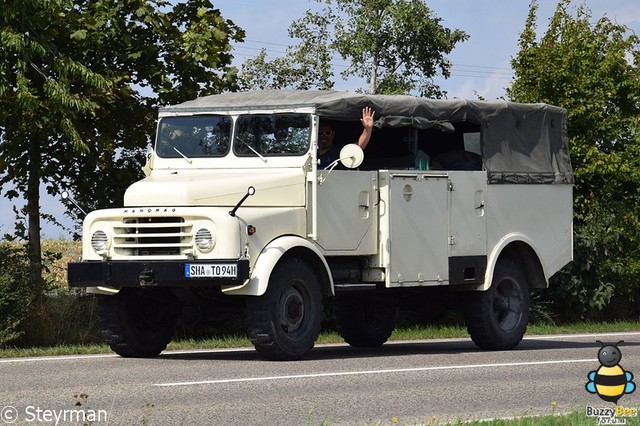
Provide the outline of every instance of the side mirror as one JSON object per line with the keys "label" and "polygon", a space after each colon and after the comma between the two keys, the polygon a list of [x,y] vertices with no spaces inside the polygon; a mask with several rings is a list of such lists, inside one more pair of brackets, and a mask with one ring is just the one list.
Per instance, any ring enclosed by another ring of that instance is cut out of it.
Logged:
{"label": "side mirror", "polygon": [[81,207],[71,195],[68,191],[65,190],[60,193],[63,202],[70,201],[82,214],[84,218],[87,214],[86,211]]}
{"label": "side mirror", "polygon": [[153,149],[152,149],[145,154],[146,161],[144,166],[142,166],[142,169],[145,175],[145,176],[149,177],[153,168],[153,159],[154,153]]}
{"label": "side mirror", "polygon": [[347,144],[341,149],[339,158],[341,162],[345,167],[350,169],[354,169],[360,166],[364,159],[364,152],[360,146],[356,144]]}

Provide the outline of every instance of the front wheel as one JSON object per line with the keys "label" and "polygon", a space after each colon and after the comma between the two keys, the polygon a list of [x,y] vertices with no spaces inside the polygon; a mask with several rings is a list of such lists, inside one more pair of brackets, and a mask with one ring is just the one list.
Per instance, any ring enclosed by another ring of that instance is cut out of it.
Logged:
{"label": "front wheel", "polygon": [[522,339],[527,326],[530,307],[529,289],[526,277],[519,265],[511,259],[503,258],[496,265],[491,287],[487,291],[469,293],[464,308],[464,316],[468,331],[475,344],[482,349],[491,350],[507,350],[517,346]]}
{"label": "front wheel", "polygon": [[174,332],[177,319],[171,299],[167,294],[158,293],[153,290],[145,292],[130,288],[124,288],[113,296],[99,296],[98,303],[98,311],[101,322],[103,336],[114,352],[123,357],[154,357],[160,354],[171,340]]}
{"label": "front wheel", "polygon": [[318,280],[312,268],[303,260],[295,258],[290,258],[282,261],[275,267],[270,278],[266,293],[262,296],[248,298],[246,306],[246,321],[248,334],[256,350],[264,357],[271,360],[292,360],[301,358],[313,348],[320,331],[322,316],[322,298]]}

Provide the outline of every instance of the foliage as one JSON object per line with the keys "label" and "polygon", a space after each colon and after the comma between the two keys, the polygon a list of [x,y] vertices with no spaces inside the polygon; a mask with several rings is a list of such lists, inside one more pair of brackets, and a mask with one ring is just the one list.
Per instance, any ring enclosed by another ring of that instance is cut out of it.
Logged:
{"label": "foliage", "polygon": [[20,337],[24,332],[23,327],[28,315],[28,308],[33,296],[30,291],[27,278],[24,272],[28,270],[28,259],[24,251],[15,245],[0,242],[0,348]]}
{"label": "foliage", "polygon": [[60,345],[77,344],[82,345],[102,342],[99,325],[99,319],[97,315],[97,301],[94,295],[86,295],[82,289],[57,288],[49,291],[41,298],[30,314],[29,319],[25,324],[25,334],[19,339],[15,343],[21,347],[42,347]]}
{"label": "foliage", "polygon": [[439,72],[445,77],[449,76],[450,63],[444,55],[451,52],[457,43],[465,40],[469,37],[461,30],[451,30],[441,26],[441,21],[426,5],[422,0],[336,0],[338,11],[347,16],[346,21],[336,21],[334,46],[343,58],[349,60],[350,67],[342,73],[343,77],[354,76],[369,78],[371,93],[408,93],[417,89],[422,96],[437,96],[442,94],[430,79]]}
{"label": "foliage", "polygon": [[53,289],[60,289],[68,287],[67,276],[67,266],[69,262],[78,262],[81,258],[81,241],[45,239],[42,244],[43,251],[51,254],[47,257],[51,260],[46,264],[46,268],[43,273],[44,279],[49,283],[49,287]]}
{"label": "foliage", "polygon": [[[66,264],[61,272],[63,259],[67,260],[77,249],[77,243],[47,242],[43,262],[45,277],[42,287],[34,286],[28,276],[29,260],[26,244],[15,242],[0,242],[0,348],[9,345],[52,345],[67,342],[77,343],[86,341],[91,337],[96,337],[92,333],[90,299],[78,297],[77,292],[61,288],[66,285]],[[66,248],[65,252],[58,251],[61,248]]]}
{"label": "foliage", "polygon": [[262,49],[256,57],[246,60],[239,75],[238,83],[241,89],[266,90],[264,89],[291,88],[304,90],[313,89],[328,90],[333,88],[331,64],[331,51],[328,42],[330,38],[330,24],[335,18],[331,11],[327,11],[323,14],[314,14],[308,10],[303,18],[292,23],[288,30],[289,38],[297,38],[301,40],[301,44],[287,48],[285,56],[268,61],[266,49]]}
{"label": "foliage", "polygon": [[639,38],[624,27],[604,17],[594,22],[586,5],[577,6],[575,16],[570,13],[571,0],[561,0],[545,34],[538,39],[536,32],[537,2],[532,2],[525,28],[520,37],[520,51],[512,63],[516,77],[507,93],[512,100],[522,102],[543,102],[557,105],[568,109],[568,132],[576,182],[574,190],[575,202],[575,260],[569,268],[565,269],[553,286],[555,301],[559,310],[584,318],[604,309],[615,294],[631,295],[638,282],[640,267],[637,244],[640,240],[640,168],[640,107]]}
{"label": "foliage", "polygon": [[[28,273],[30,261],[28,253],[28,245],[22,243],[0,242],[0,347],[16,341],[23,341],[29,334],[30,327],[39,322],[37,318],[42,308],[46,293],[49,289],[49,281],[43,281],[41,286],[33,285]],[[46,251],[44,258],[45,269],[60,257],[57,253]]]}
{"label": "foliage", "polygon": [[241,85],[245,88],[331,88],[333,75],[330,64],[334,52],[349,62],[348,68],[340,74],[344,79],[353,76],[368,79],[370,93],[407,93],[417,91],[424,96],[441,97],[445,94],[432,82],[432,77],[439,73],[448,78],[451,65],[445,55],[451,52],[457,43],[469,38],[462,30],[451,30],[443,27],[439,18],[420,0],[316,0],[328,4],[320,11],[307,11],[303,18],[294,22],[289,29],[289,37],[301,39],[300,44],[288,49],[285,57],[268,61],[264,50],[255,59],[247,60],[240,75]]}

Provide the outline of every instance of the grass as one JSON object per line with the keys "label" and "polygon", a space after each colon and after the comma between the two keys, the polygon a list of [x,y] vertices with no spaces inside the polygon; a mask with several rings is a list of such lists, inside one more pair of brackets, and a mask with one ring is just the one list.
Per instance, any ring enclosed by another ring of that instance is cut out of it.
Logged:
{"label": "grass", "polygon": [[[527,336],[553,334],[572,334],[640,331],[640,322],[625,322],[597,323],[584,323],[562,326],[536,325],[529,325],[527,332]],[[19,348],[10,348],[0,349],[0,358],[76,355],[112,353],[106,344],[92,344],[90,345],[65,345],[49,347]],[[468,338],[466,328],[462,326],[422,326],[396,329],[389,340],[393,341],[417,340],[449,338]],[[199,340],[191,339],[183,339],[171,342],[167,349],[172,350],[215,349],[245,347],[251,347],[251,341],[246,337],[239,334]],[[317,341],[318,344],[343,343],[342,339],[337,332],[322,332]]]}
{"label": "grass", "polygon": [[[446,424],[451,426],[455,425],[476,426],[594,426],[598,424],[598,418],[586,416],[584,409],[580,409],[568,414],[559,414],[539,416],[528,416],[511,419],[501,419],[465,422],[456,422]],[[626,425],[636,425],[640,423],[636,417],[617,418],[617,420],[626,420]],[[426,426],[431,423],[425,423]]]}
{"label": "grass", "polygon": [[[532,416],[525,416],[516,418],[498,419],[490,419],[471,421],[466,421],[460,420],[452,422],[444,423],[435,418],[429,420],[422,424],[425,426],[433,426],[437,425],[442,426],[537,426],[594,426],[598,424],[598,418],[586,416],[584,407],[569,413],[555,413],[546,415]],[[616,417],[617,421],[625,420],[626,425],[636,425],[640,424],[640,419],[637,417]],[[402,419],[393,418],[391,424],[403,425]],[[555,407],[552,407],[551,411],[555,412]]]}

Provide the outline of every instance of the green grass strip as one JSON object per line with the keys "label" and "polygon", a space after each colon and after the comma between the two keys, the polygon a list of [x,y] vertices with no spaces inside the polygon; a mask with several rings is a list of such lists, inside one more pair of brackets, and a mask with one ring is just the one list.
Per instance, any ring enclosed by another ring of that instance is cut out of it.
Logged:
{"label": "green grass strip", "polygon": [[[611,323],[583,323],[561,326],[537,325],[530,325],[527,330],[527,335],[601,333],[640,331],[640,322],[613,322]],[[49,347],[17,348],[6,348],[0,349],[0,358],[76,355],[112,353],[106,344],[92,344],[90,345],[69,345]],[[429,326],[419,327],[413,327],[396,329],[390,339],[391,341],[420,340],[451,338],[468,338],[466,328],[462,326]],[[171,342],[166,350],[181,350],[214,349],[242,347],[251,347],[251,341],[245,336],[237,336],[231,335],[199,340],[191,339],[184,339]],[[318,344],[343,343],[342,339],[337,332],[322,332],[317,341]]]}
{"label": "green grass strip", "polygon": [[[598,424],[598,418],[586,416],[584,409],[579,409],[568,414],[553,414],[538,416],[526,416],[510,419],[502,419],[475,421],[468,422],[464,421],[451,422],[444,424],[450,426],[539,426],[594,426]],[[638,417],[620,417],[615,420],[624,420],[627,426],[640,424]],[[442,425],[442,423],[428,421],[423,425],[433,425],[437,424]]]}

